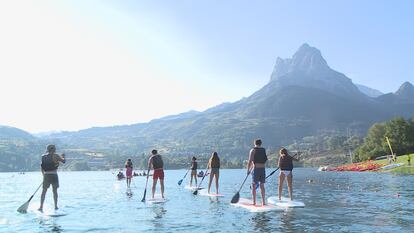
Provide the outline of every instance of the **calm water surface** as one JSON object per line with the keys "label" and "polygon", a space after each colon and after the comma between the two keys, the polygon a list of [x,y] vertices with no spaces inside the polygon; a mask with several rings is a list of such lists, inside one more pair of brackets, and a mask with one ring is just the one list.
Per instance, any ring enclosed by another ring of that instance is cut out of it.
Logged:
{"label": "calm water surface", "polygon": [[[125,181],[117,181],[111,172],[63,172],[59,173],[60,183],[60,206],[68,215],[54,218],[36,215],[33,211],[23,215],[15,211],[17,208],[26,201],[41,182],[41,172],[21,174],[12,173],[0,173],[0,232],[197,232],[346,232],[414,232],[414,176],[394,176],[390,174],[364,173],[332,173],[318,172],[313,169],[303,169],[299,168],[294,170],[294,180],[295,198],[306,203],[306,208],[284,210],[262,213],[252,213],[229,204],[231,198],[244,178],[245,170],[221,170],[221,192],[227,196],[218,199],[204,196],[195,196],[182,186],[189,181],[185,180],[181,187],[176,184],[184,175],[185,170],[166,171],[166,195],[170,201],[160,205],[148,205],[141,202],[145,181],[145,177],[135,177],[132,184],[133,196],[127,198]],[[276,175],[267,182],[267,195],[276,196]],[[32,201],[30,208],[34,209],[39,206],[39,192]],[[53,201],[50,189],[45,204],[51,208]],[[241,197],[250,197],[248,184],[241,192]],[[310,178],[315,182],[309,183]]]}

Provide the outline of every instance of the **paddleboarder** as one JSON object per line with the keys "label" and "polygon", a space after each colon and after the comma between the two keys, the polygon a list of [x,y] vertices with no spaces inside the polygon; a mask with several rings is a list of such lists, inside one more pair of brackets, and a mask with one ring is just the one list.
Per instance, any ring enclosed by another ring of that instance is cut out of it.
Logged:
{"label": "paddleboarder", "polygon": [[131,181],[133,174],[133,164],[130,158],[128,158],[125,164],[126,172],[126,176],[127,188],[130,188]]}
{"label": "paddleboarder", "polygon": [[294,156],[290,156],[285,148],[281,148],[279,153],[280,155],[278,162],[278,166],[280,169],[279,179],[278,190],[278,195],[279,201],[281,200],[281,196],[283,188],[283,183],[286,177],[287,180],[289,196],[290,200],[293,200],[293,191],[292,184],[293,176],[292,172],[293,168],[293,160],[298,161],[300,160]]}
{"label": "paddleboarder", "polygon": [[151,166],[154,170],[153,177],[152,196],[153,200],[154,198],[155,192],[158,179],[160,180],[161,194],[163,199],[164,197],[164,176],[163,163],[162,156],[158,154],[158,151],[154,149],[151,153],[152,154],[149,160],[148,165],[149,169]]}
{"label": "paddleboarder", "polygon": [[194,155],[192,158],[191,166],[191,170],[190,187],[192,186],[193,177],[195,181],[195,186],[197,186],[197,174],[198,164],[196,160],[196,158]]}
{"label": "paddleboarder", "polygon": [[219,186],[218,182],[219,178],[220,160],[218,156],[217,152],[213,152],[210,159],[209,160],[208,167],[210,170],[209,182],[208,187],[208,192],[210,195],[211,182],[212,184],[213,177],[215,177],[216,190],[216,194],[219,194]]}
{"label": "paddleboarder", "polygon": [[52,184],[55,211],[58,209],[58,194],[57,190],[59,187],[59,183],[57,171],[60,162],[65,163],[66,161],[64,153],[60,156],[56,153],[56,149],[55,145],[47,145],[47,154],[42,155],[41,166],[41,170],[43,177],[43,188],[42,190],[40,206],[38,210],[43,212],[43,205],[45,200],[45,196],[48,189]]}
{"label": "paddleboarder", "polygon": [[[252,185],[251,187],[255,187],[256,183],[259,183],[261,192],[262,200],[262,206],[266,205],[265,204],[265,187],[264,187],[266,175],[265,170],[265,165],[268,159],[266,153],[265,148],[262,147],[262,142],[259,138],[254,141],[254,147],[250,150],[248,164],[248,168],[247,172],[248,174],[251,170],[252,172]],[[256,205],[256,189],[252,188],[252,191],[253,205]]]}

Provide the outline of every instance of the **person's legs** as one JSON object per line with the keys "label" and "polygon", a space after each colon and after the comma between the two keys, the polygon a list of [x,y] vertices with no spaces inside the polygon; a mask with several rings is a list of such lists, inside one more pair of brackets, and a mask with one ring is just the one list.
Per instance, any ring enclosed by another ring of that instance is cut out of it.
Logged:
{"label": "person's legs", "polygon": [[152,198],[154,199],[155,192],[156,188],[157,180],[159,179],[153,179],[152,194]]}
{"label": "person's legs", "polygon": [[218,184],[219,177],[219,173],[218,171],[215,175],[216,189],[216,194],[220,193],[219,192],[219,182]]}
{"label": "person's legs", "polygon": [[214,174],[215,173],[211,172],[209,178],[208,189],[208,193],[210,193],[210,190],[212,181]]}
{"label": "person's legs", "polygon": [[190,188],[192,186],[193,176],[194,176],[194,172],[192,169],[191,173],[190,182]]}
{"label": "person's legs", "polygon": [[290,199],[293,200],[293,192],[292,181],[293,175],[292,177],[292,172],[289,172],[291,173],[287,176],[288,190]]}
{"label": "person's legs", "polygon": [[164,179],[160,179],[161,193],[163,199],[164,197]]}
{"label": "person's legs", "polygon": [[261,194],[262,198],[262,206],[266,205],[265,204],[265,190],[264,183],[260,183]]}
{"label": "person's legs", "polygon": [[43,186],[42,192],[41,195],[40,205],[39,210],[42,211],[43,209],[44,202],[45,200],[45,196],[47,192],[48,187]]}
{"label": "person's legs", "polygon": [[53,194],[54,202],[55,210],[59,209],[58,208],[58,204],[57,206],[58,200],[58,195],[57,188],[58,188],[57,186],[53,186]]}
{"label": "person's legs", "polygon": [[280,201],[281,199],[282,192],[283,186],[283,184],[285,176],[283,172],[280,172],[279,178],[278,191],[278,195]]}

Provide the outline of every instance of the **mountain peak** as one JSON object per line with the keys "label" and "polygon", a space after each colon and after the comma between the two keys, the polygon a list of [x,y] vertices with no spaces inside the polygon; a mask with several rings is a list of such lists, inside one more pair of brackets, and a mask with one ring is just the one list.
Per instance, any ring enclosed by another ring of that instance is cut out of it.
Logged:
{"label": "mountain peak", "polygon": [[276,63],[272,75],[271,80],[276,80],[281,77],[291,72],[299,71],[306,73],[311,73],[314,71],[324,71],[330,69],[325,60],[322,56],[320,51],[317,48],[310,46],[306,43],[305,43],[299,47],[299,48],[292,57],[291,59],[283,59],[279,57],[276,59]]}
{"label": "mountain peak", "polygon": [[406,83],[405,81],[395,93],[398,96],[403,98],[410,99],[414,100],[414,87],[411,83],[407,81]]}
{"label": "mountain peak", "polygon": [[320,51],[316,48],[304,43],[291,58],[287,59],[277,58],[271,77],[272,86],[282,87],[291,86],[297,86],[315,88],[330,92],[347,98],[365,98],[365,97],[352,82],[352,80],[345,76],[345,75],[334,70],[329,67],[326,61],[322,56]]}

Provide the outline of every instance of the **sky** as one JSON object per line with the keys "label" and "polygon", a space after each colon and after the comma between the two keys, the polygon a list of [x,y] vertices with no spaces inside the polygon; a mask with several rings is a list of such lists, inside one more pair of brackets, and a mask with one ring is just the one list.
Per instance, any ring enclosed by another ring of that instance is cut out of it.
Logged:
{"label": "sky", "polygon": [[331,68],[343,73],[357,83],[366,85],[386,93],[396,91],[404,81],[414,82],[413,62],[414,46],[414,2],[409,0],[389,1],[372,0],[362,1],[357,0],[271,1],[188,1],[134,1],[79,0],[45,1],[16,0],[12,1],[0,1],[0,125],[13,126],[33,133],[64,130],[77,130],[97,126],[109,126],[145,122],[168,115],[194,110],[202,111],[224,102],[232,102],[250,95],[268,82],[277,57],[288,58],[305,42],[319,49]]}

